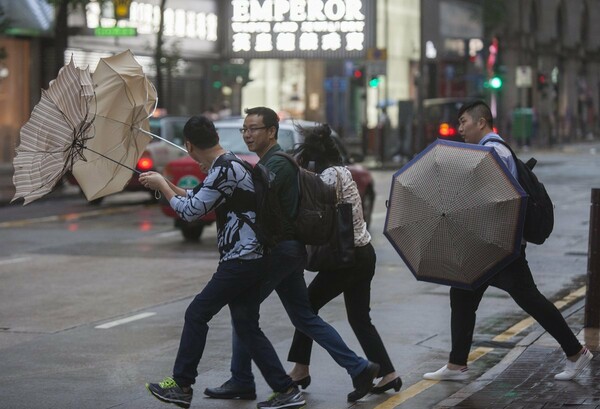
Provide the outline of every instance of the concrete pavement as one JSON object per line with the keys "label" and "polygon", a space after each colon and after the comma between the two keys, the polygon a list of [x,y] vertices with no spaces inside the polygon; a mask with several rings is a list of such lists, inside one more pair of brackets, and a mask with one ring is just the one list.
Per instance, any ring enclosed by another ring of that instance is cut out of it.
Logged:
{"label": "concrete pavement", "polygon": [[562,371],[565,361],[565,357],[555,340],[539,327],[522,340],[505,356],[501,362],[477,379],[472,381],[463,389],[436,405],[434,409],[513,409],[524,408],[531,409],[578,408],[587,409],[600,408],[600,349],[598,328],[583,328],[585,299],[581,299],[562,313],[572,328],[577,333],[581,343],[587,345],[595,356],[589,366],[573,381],[554,381],[554,374]]}

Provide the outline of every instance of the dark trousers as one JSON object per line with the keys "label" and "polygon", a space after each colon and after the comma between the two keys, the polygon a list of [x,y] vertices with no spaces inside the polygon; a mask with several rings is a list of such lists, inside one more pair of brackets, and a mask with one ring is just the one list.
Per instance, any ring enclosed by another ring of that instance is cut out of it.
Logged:
{"label": "dark trousers", "polygon": [[573,355],[579,352],[582,347],[558,309],[540,293],[534,282],[531,271],[526,260],[525,249],[523,246],[520,257],[474,291],[454,288],[450,289],[452,350],[449,359],[450,363],[458,365],[466,365],[473,338],[477,309],[484,293],[490,285],[506,291],[521,308],[530,315],[551,335],[556,339],[567,356]]}
{"label": "dark trousers", "polygon": [[[303,244],[294,240],[280,242],[267,258],[267,265],[268,273],[261,290],[261,299],[265,298],[275,289],[293,325],[301,331],[309,335],[330,354],[335,361],[346,370],[351,377],[355,377],[367,367],[368,362],[364,359],[357,356],[346,344],[334,328],[320,318],[312,309],[309,301],[306,284],[303,273],[306,262],[306,250]],[[240,339],[237,326],[233,334],[233,353],[231,364],[232,380],[239,385],[254,387],[254,379],[251,369],[251,357],[248,353],[248,344]]]}
{"label": "dark trousers", "polygon": [[[370,308],[371,282],[375,272],[376,256],[373,247],[370,243],[365,246],[356,248],[356,263],[353,267],[330,271],[323,271],[318,273],[308,288],[309,302],[316,313],[330,301],[339,295],[343,293],[349,323],[369,361],[380,364],[379,378],[395,371],[394,368],[380,336],[371,321]],[[288,357],[288,361],[309,365],[313,341],[301,331],[296,329]]]}
{"label": "dark trousers", "polygon": [[173,370],[173,377],[179,386],[188,386],[194,383],[198,374],[197,369],[205,347],[208,330],[208,323],[225,305],[229,304],[233,324],[236,332],[259,368],[268,384],[274,391],[283,392],[294,383],[286,373],[272,345],[259,327],[260,285],[265,262],[261,259],[248,261],[236,260],[221,262],[215,273],[203,289],[194,299],[187,309],[179,348]]}

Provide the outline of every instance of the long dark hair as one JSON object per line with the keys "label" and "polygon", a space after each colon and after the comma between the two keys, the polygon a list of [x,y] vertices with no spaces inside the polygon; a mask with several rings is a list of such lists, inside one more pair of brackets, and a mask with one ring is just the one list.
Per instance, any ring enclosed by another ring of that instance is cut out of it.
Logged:
{"label": "long dark hair", "polygon": [[328,124],[322,124],[317,126],[303,127],[296,124],[296,128],[304,138],[304,142],[298,145],[294,151],[294,155],[300,165],[305,168],[309,168],[309,163],[314,162],[315,172],[320,173],[328,167],[333,166],[342,165],[343,163],[341,155],[331,134],[332,132]]}

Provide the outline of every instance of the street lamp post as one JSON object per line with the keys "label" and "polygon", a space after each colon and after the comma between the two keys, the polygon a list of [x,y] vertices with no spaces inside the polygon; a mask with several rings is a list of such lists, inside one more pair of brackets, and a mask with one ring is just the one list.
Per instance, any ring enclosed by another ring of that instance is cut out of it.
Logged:
{"label": "street lamp post", "polygon": [[419,75],[417,85],[417,106],[416,113],[417,119],[416,124],[416,133],[413,145],[413,155],[419,152],[423,149],[424,134],[423,130],[424,126],[423,121],[423,115],[424,111],[423,107],[423,103],[425,88],[425,56],[424,25],[424,2],[427,0],[420,0],[420,30],[420,38],[419,42],[420,46],[419,69]]}

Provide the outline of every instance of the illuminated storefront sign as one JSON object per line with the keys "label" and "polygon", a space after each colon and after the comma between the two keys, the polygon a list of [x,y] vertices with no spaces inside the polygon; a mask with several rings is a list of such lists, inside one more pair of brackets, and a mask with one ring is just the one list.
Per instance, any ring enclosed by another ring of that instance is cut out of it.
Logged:
{"label": "illuminated storefront sign", "polygon": [[[160,0],[145,0],[131,1],[129,7],[129,19],[115,20],[114,2],[91,0],[86,4],[86,21],[88,30],[69,37],[69,48],[105,53],[116,49],[131,49],[137,56],[151,53],[155,44],[160,22]],[[219,54],[219,8],[222,0],[167,0],[163,16],[163,44],[166,50],[176,50],[179,56],[184,58],[213,57]],[[119,36],[124,34],[138,34],[134,36]],[[90,32],[96,35],[90,37]]]}
{"label": "illuminated storefront sign", "polygon": [[227,35],[228,47],[226,51],[230,57],[259,58],[363,58],[368,48],[374,46],[375,1],[345,0],[231,0],[227,10],[228,31]]}
{"label": "illuminated storefront sign", "polygon": [[[209,12],[167,7],[163,13],[164,36],[211,41],[217,41],[218,23],[218,15],[214,12]],[[145,34],[154,35],[158,30],[160,7],[156,3],[131,1],[128,20],[119,22],[120,26],[136,27],[138,34]],[[90,2],[87,6],[87,15],[88,28],[107,27],[115,27],[114,11],[102,12],[99,2]]]}

